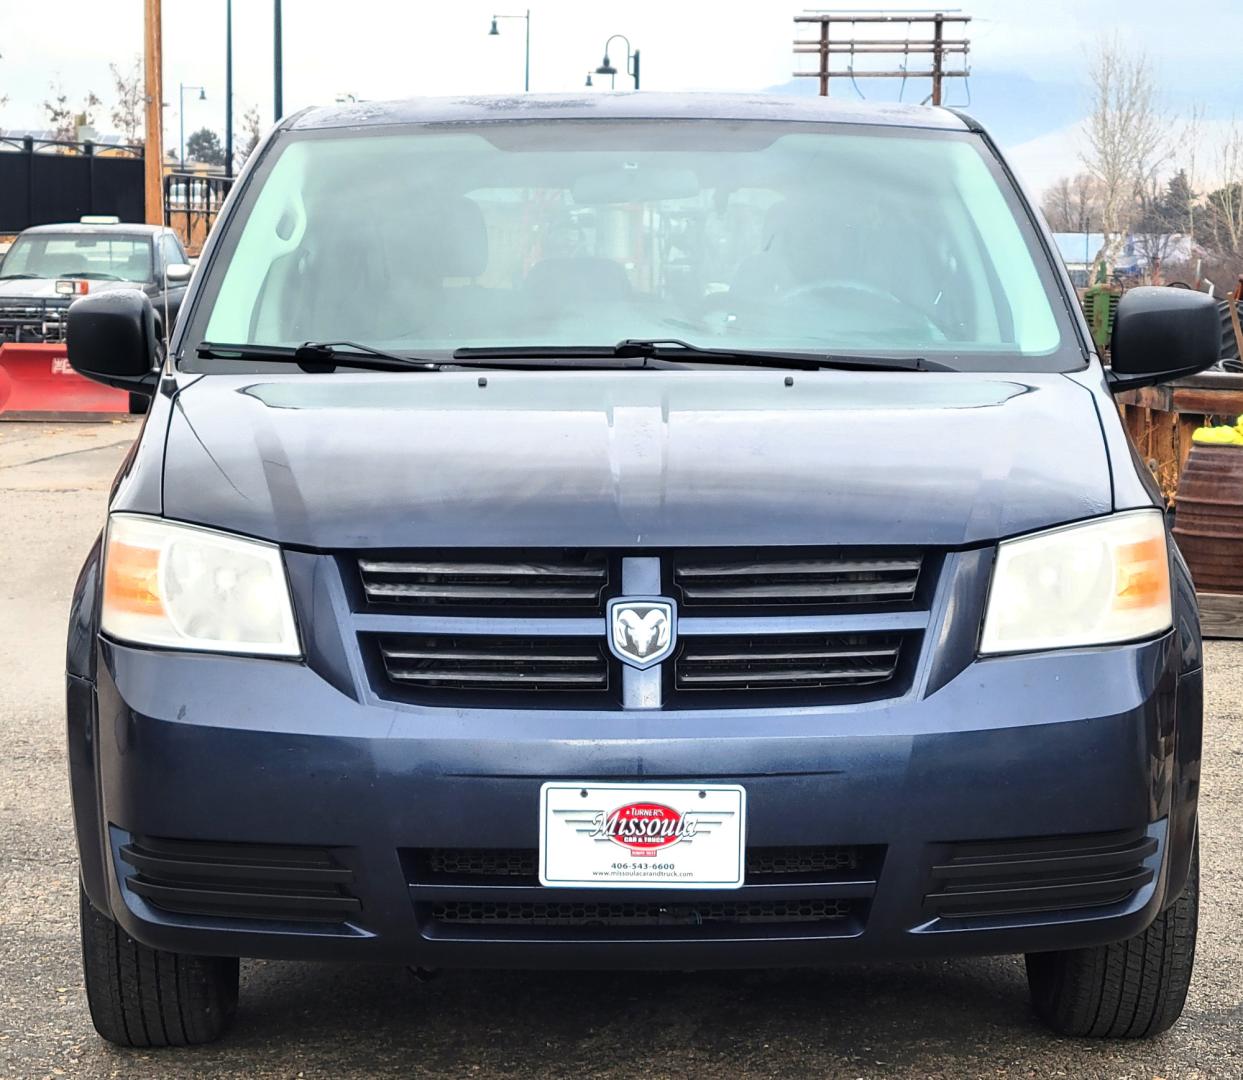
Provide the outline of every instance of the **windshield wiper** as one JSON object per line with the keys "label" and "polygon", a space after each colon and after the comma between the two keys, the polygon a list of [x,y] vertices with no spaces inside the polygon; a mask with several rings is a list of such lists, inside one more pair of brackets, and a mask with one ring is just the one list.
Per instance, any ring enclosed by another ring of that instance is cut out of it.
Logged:
{"label": "windshield wiper", "polygon": [[8,274],[0,275],[0,280],[38,279],[39,275],[28,273],[17,273],[15,274]]}
{"label": "windshield wiper", "polygon": [[639,358],[670,362],[750,366],[803,370],[836,369],[919,371],[948,371],[953,369],[946,365],[920,357],[893,357],[811,352],[792,352],[702,347],[677,339],[646,339],[630,338],[612,345],[562,346],[490,346],[457,348],[452,355],[457,360],[490,359],[541,359],[552,360],[576,358]]}
{"label": "windshield wiper", "polygon": [[123,281],[130,280],[119,276],[103,272],[83,271],[66,273],[58,276],[63,279],[107,280],[114,281]]}
{"label": "windshield wiper", "polygon": [[323,342],[308,341],[297,347],[203,342],[196,348],[196,354],[201,358],[255,361],[296,364],[305,371],[318,373],[332,371],[339,367],[346,367],[377,370],[439,371],[443,365],[433,361],[391,353],[351,341]]}

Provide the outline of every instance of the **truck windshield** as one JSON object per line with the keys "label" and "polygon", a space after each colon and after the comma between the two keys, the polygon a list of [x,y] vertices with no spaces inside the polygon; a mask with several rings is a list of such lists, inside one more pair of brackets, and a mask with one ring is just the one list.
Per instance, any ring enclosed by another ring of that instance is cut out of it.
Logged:
{"label": "truck windshield", "polygon": [[149,282],[152,278],[152,257],[150,241],[141,237],[122,237],[88,234],[66,234],[42,233],[19,237],[6,255],[0,269],[0,277],[51,278],[67,278],[74,277],[121,280],[133,282]]}
{"label": "truck windshield", "polygon": [[981,139],[971,133],[852,125],[709,121],[562,121],[288,132],[256,171],[212,263],[183,345],[186,366],[200,371],[236,365],[191,355],[201,341],[279,345],[345,339],[425,357],[460,347],[585,345],[634,338],[678,338],[702,347],[922,356],[961,368],[1064,370],[1084,363],[1059,302],[1053,269],[1003,172]]}

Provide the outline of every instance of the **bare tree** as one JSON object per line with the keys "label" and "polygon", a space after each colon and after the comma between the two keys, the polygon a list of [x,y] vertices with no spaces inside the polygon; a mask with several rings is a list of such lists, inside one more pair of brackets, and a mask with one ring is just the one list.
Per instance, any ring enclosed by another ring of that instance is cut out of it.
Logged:
{"label": "bare tree", "polygon": [[235,169],[240,169],[257,146],[263,134],[263,130],[260,112],[257,106],[251,105],[243,112],[239,127],[240,133],[242,137],[235,150],[234,157]]}
{"label": "bare tree", "polygon": [[[4,94],[0,94],[0,107],[4,107],[8,102],[8,96]],[[0,54],[0,59],[3,59],[3,54]]]}
{"label": "bare tree", "polygon": [[1154,284],[1162,283],[1163,266],[1179,251],[1187,222],[1187,183],[1185,173],[1181,171],[1167,185],[1163,185],[1155,175],[1136,187],[1137,215],[1135,219],[1134,240],[1137,252],[1146,259],[1148,280]]}
{"label": "bare tree", "polygon": [[1222,185],[1207,196],[1205,210],[1212,236],[1212,245],[1217,252],[1237,262],[1243,262],[1243,125],[1236,119],[1231,123],[1217,152],[1217,170]]}
{"label": "bare tree", "polygon": [[1081,173],[1073,177],[1063,177],[1045,191],[1042,201],[1042,210],[1051,228],[1058,232],[1087,232],[1098,231],[1100,226],[1100,214],[1098,186],[1091,174]]}
{"label": "bare tree", "polygon": [[1116,36],[1099,40],[1089,71],[1092,90],[1091,108],[1086,127],[1086,146],[1081,156],[1084,166],[1099,185],[1101,225],[1105,240],[1096,262],[1112,269],[1136,209],[1135,193],[1140,185],[1147,185],[1166,155],[1167,129],[1157,105],[1155,73],[1146,54],[1128,52]]}
{"label": "bare tree", "polygon": [[51,96],[41,104],[45,113],[54,138],[59,141],[71,142],[76,140],[78,128],[93,124],[95,110],[101,103],[101,99],[93,92],[89,92],[79,109],[70,104],[68,96],[60,84],[54,83],[49,86]]}
{"label": "bare tree", "polygon": [[116,100],[111,116],[112,122],[129,143],[136,144],[144,142],[146,91],[141,57],[136,57],[128,72],[121,71],[116,64],[110,64]]}

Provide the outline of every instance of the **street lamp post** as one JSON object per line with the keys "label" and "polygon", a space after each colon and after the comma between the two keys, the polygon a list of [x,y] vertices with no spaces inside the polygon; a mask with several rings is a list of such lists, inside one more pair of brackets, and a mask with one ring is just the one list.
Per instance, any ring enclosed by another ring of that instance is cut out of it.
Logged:
{"label": "street lamp post", "polygon": [[179,105],[180,139],[179,164],[183,169],[185,165],[184,94],[187,89],[199,91],[199,101],[206,101],[205,88],[201,86],[179,84]]}
{"label": "street lamp post", "polygon": [[633,78],[633,86],[636,91],[640,88],[640,53],[638,49],[633,50],[627,36],[619,34],[613,34],[606,42],[602,64],[596,70],[596,74],[616,76],[618,69],[613,66],[608,53],[609,45],[616,39],[620,39],[625,42],[627,51],[625,68],[626,74]]}
{"label": "street lamp post", "polygon": [[489,36],[499,36],[498,19],[523,19],[525,23],[525,56],[524,79],[524,92],[529,92],[530,60],[530,8],[522,15],[493,14]]}
{"label": "street lamp post", "polygon": [[226,54],[225,127],[225,177],[233,177],[233,78],[232,25],[232,0],[226,0]]}

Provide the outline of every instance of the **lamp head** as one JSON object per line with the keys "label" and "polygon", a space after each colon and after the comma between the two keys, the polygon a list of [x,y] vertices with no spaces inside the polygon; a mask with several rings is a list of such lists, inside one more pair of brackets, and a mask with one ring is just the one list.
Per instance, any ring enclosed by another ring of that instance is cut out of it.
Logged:
{"label": "lamp head", "polygon": [[499,35],[499,31],[497,19],[494,16],[491,21],[491,27],[489,33],[490,36],[495,36]]}
{"label": "lamp head", "polygon": [[596,74],[608,75],[612,76],[617,74],[617,69],[612,66],[609,56],[606,51],[601,65],[597,67]]}

